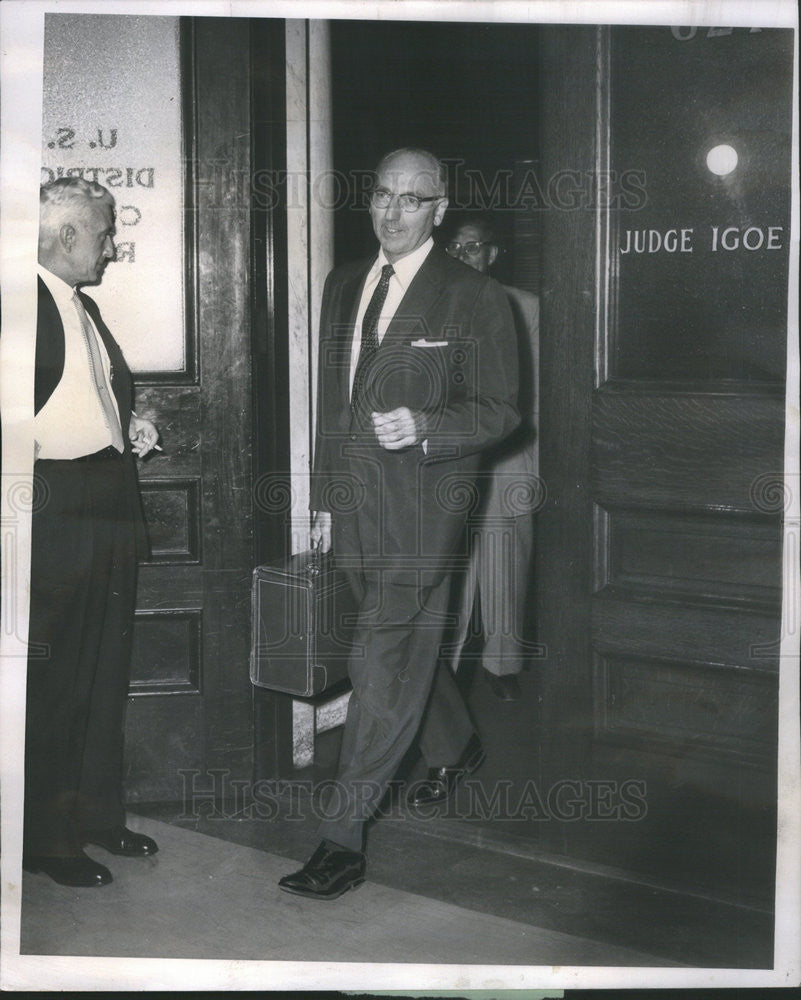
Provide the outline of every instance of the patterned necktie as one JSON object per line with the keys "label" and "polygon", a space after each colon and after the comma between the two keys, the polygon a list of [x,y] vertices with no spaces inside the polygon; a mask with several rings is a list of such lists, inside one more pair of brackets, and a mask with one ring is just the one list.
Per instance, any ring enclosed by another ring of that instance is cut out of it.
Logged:
{"label": "patterned necktie", "polygon": [[86,345],[92,379],[98,395],[105,422],[111,433],[113,446],[121,453],[124,449],[124,442],[118,417],[105,376],[100,352],[95,335],[84,307],[76,291],[73,296],[73,302],[77,311]]}
{"label": "patterned necktie", "polygon": [[368,372],[379,346],[377,331],[379,317],[387,295],[391,276],[395,273],[392,264],[387,264],[382,267],[380,280],[374,291],[363,317],[359,358],[354,375],[351,399],[351,410],[356,411]]}

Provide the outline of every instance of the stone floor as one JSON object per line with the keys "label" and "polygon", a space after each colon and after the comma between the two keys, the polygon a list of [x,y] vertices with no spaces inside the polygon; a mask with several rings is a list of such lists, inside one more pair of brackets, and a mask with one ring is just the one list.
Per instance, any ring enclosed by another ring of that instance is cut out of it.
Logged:
{"label": "stone floor", "polygon": [[[506,917],[386,884],[381,872],[399,861],[390,854],[363,886],[334,902],[322,903],[284,894],[275,887],[279,877],[295,866],[282,856],[148,818],[131,817],[130,826],[157,839],[160,851],[149,859],[116,858],[95,847],[92,855],[112,869],[114,882],[104,888],[83,890],[60,887],[41,874],[24,874],[20,950],[22,956],[73,956],[79,962],[69,973],[63,959],[34,962],[37,989],[59,989],[78,974],[85,989],[130,988],[147,983],[147,963],[140,968],[124,959],[232,960],[236,962],[316,963],[321,973],[332,963],[403,964],[412,980],[421,966],[497,967],[494,984],[518,979],[517,969],[524,966],[610,965],[632,967],[673,966],[661,956],[541,927],[512,915]],[[296,861],[306,852],[302,838],[293,851]],[[94,961],[82,964],[79,957],[91,957]]]}

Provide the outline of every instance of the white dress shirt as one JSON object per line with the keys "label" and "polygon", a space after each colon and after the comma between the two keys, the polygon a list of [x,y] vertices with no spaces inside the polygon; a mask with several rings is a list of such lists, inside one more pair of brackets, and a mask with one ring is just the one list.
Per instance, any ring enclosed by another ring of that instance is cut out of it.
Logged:
{"label": "white dress shirt", "polygon": [[[37,271],[55,300],[63,325],[65,344],[64,370],[60,381],[50,397],[34,419],[34,432],[36,443],[36,457],[42,459],[73,459],[99,451],[112,444],[112,436],[107,426],[91,371],[87,349],[80,320],[72,297],[76,290],[51,272],[40,266]],[[111,388],[111,366],[105,346],[90,317],[88,319],[97,343],[107,384]],[[118,413],[117,401],[111,392],[113,404]],[[128,428],[122,428],[124,436]]]}
{"label": "white dress shirt", "polygon": [[[411,253],[399,259],[393,264],[394,272],[390,279],[387,295],[378,320],[377,329],[378,342],[381,343],[388,327],[406,291],[434,245],[433,237],[429,237],[427,241]],[[388,262],[381,248],[375,262],[368,273],[363,289],[357,314],[353,338],[350,364],[349,389],[352,394],[353,381],[361,347],[362,322],[368,305],[381,276],[382,269]]]}

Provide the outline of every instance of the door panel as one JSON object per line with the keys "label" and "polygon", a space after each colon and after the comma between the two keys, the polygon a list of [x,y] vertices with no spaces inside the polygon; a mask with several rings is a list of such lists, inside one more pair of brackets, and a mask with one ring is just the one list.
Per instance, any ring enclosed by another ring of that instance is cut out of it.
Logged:
{"label": "door panel", "polygon": [[[548,828],[551,846],[569,854],[596,858],[655,877],[767,904],[772,897],[781,572],[781,511],[774,501],[782,470],[788,252],[792,34],[786,31],[736,32],[684,41],[666,28],[554,28],[544,48],[542,169],[547,177],[567,168],[596,179],[596,197],[574,212],[549,211],[543,219],[541,466],[549,497],[538,524],[540,637],[548,651],[543,673],[543,780],[546,787],[559,780],[637,781],[643,803],[635,822],[598,824],[596,816]],[[726,179],[708,169],[706,153],[718,144],[737,148],[738,168]],[[719,236],[726,229],[732,248],[722,255]],[[748,246],[733,243],[749,229]]]}
{"label": "door panel", "polygon": [[759,513],[766,474],[780,479],[782,459],[784,407],[783,397],[742,394],[716,395],[685,392],[668,395],[657,386],[649,390],[642,386],[619,388],[613,382],[593,395],[593,494],[610,503],[623,494],[634,503],[670,505],[675,508],[711,509]]}
{"label": "door panel", "polygon": [[181,800],[186,789],[210,787],[209,769],[226,769],[226,780],[250,778],[252,767],[252,703],[248,670],[250,578],[254,561],[251,362],[250,193],[245,183],[251,171],[251,114],[250,27],[247,20],[200,18],[183,22],[182,43],[186,161],[185,205],[186,231],[185,273],[189,289],[185,329],[187,362],[182,373],[150,372],[138,380],[138,412],[153,419],[161,431],[163,451],[140,463],[140,485],[152,549],[151,558],[140,566],[132,681],[126,730],[127,790],[129,801]]}

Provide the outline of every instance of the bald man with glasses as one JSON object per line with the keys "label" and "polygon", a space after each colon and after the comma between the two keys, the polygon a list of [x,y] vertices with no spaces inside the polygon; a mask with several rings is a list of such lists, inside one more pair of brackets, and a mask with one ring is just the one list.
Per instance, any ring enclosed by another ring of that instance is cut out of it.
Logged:
{"label": "bald man with glasses", "polygon": [[[493,694],[502,701],[516,701],[522,696],[518,680],[526,659],[528,626],[531,615],[527,600],[533,558],[534,536],[533,513],[542,497],[538,476],[538,410],[539,296],[512,286],[503,286],[513,310],[518,338],[520,382],[518,403],[523,420],[516,433],[485,455],[485,465],[480,478],[484,494],[482,514],[476,528],[460,618],[461,629],[452,664],[456,667],[467,637],[474,601],[479,605],[483,634],[482,665]],[[492,220],[483,215],[465,217],[444,247],[449,254],[480,273],[487,274],[501,251]]]}
{"label": "bald man with glasses", "polygon": [[410,792],[411,804],[428,806],[444,801],[485,756],[450,670],[440,662],[453,568],[465,564],[465,524],[475,502],[474,481],[482,451],[507,436],[518,424],[515,332],[510,308],[500,285],[453,260],[433,243],[432,232],[442,221],[448,204],[443,166],[429,151],[402,148],[385,156],[378,166],[369,212],[379,247],[373,258],[333,270],[325,285],[321,314],[317,427],[312,492],[313,540],[332,552],[358,600],[358,614],[349,666],[352,687],[336,782],[324,807],[319,847],[304,867],[280,880],[282,890],[311,898],[334,899],[365,879],[364,826],[379,805],[404,755],[418,734],[429,775]]}

